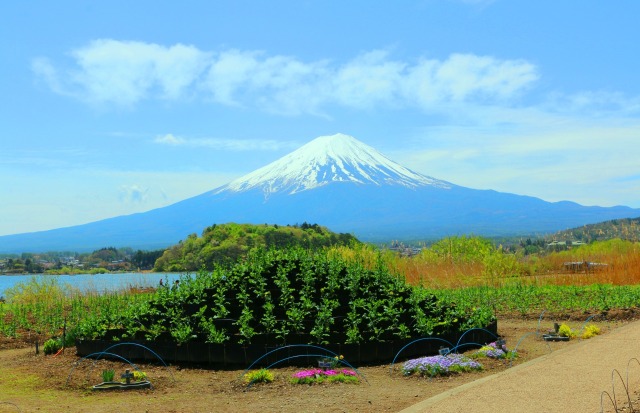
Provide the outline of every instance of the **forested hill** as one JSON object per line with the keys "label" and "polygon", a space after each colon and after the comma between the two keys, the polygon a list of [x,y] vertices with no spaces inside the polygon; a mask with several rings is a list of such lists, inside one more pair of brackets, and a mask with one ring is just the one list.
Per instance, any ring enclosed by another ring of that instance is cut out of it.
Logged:
{"label": "forested hill", "polygon": [[200,237],[195,234],[190,235],[187,239],[167,249],[155,263],[154,271],[164,272],[197,271],[203,269],[211,270],[216,264],[231,263],[244,256],[253,248],[284,248],[296,246],[313,249],[336,245],[347,245],[360,242],[352,234],[335,233],[317,224],[309,224],[305,222],[301,225],[295,225],[291,226],[239,224],[231,223],[211,226],[205,229]]}
{"label": "forested hill", "polygon": [[587,243],[593,241],[599,241],[617,238],[632,241],[640,241],[640,217],[636,218],[622,219],[617,219],[570,229],[556,233],[551,237],[558,240],[572,240],[581,241]]}

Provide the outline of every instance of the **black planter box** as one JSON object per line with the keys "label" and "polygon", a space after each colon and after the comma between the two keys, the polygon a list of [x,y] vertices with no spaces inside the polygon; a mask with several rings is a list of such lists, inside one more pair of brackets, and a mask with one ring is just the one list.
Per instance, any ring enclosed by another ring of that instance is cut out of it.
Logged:
{"label": "black planter box", "polygon": [[[326,355],[331,357],[332,353],[343,356],[345,360],[354,365],[383,363],[390,362],[397,356],[401,359],[437,354],[440,348],[450,346],[451,351],[458,344],[463,352],[474,345],[489,343],[496,340],[497,332],[497,321],[483,329],[476,329],[463,333],[421,338],[402,339],[356,344],[347,344],[339,343],[309,346],[299,345],[284,348],[285,343],[269,343],[266,337],[255,336],[255,342],[245,345],[232,342],[223,344],[215,344],[200,342],[188,342],[180,345],[171,341],[145,341],[140,343],[157,353],[166,362],[173,362],[206,364],[218,366],[247,366],[272,350],[283,347],[283,350],[275,352],[261,361],[260,365],[266,366],[287,358],[291,358],[281,365],[295,365],[306,366],[315,364],[313,359],[324,353],[322,349],[327,349]],[[120,355],[130,361],[139,360],[157,361],[157,357],[149,351],[133,346],[118,346],[108,352]],[[76,350],[78,355],[83,356],[104,351],[117,342],[102,340],[76,340]],[[287,344],[308,344],[311,337],[306,334],[288,336]]]}

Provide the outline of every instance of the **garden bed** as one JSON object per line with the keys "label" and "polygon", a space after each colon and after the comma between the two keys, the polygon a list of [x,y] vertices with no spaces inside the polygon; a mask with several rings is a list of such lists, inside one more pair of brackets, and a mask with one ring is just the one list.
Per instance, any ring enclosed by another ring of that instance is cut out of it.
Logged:
{"label": "garden bed", "polygon": [[319,354],[335,354],[342,355],[352,363],[360,365],[365,364],[378,364],[392,361],[401,350],[403,358],[429,354],[436,354],[445,342],[451,343],[450,347],[475,343],[484,343],[495,341],[497,334],[497,322],[493,322],[484,329],[473,330],[466,333],[388,341],[357,344],[297,345],[216,344],[201,342],[178,343],[170,341],[146,341],[116,342],[105,340],[76,340],[76,349],[78,357],[106,351],[132,361],[157,361],[157,355],[166,362],[195,363],[219,367],[248,365],[270,352],[270,356],[264,357],[258,366],[268,366],[287,357],[291,360],[286,365],[308,365],[308,358],[304,355],[309,355],[312,359]]}
{"label": "garden bed", "polygon": [[[118,371],[129,367],[111,360],[87,361],[80,364],[72,376],[69,385],[65,384],[70,370],[79,359],[71,347],[57,357],[36,355],[31,347],[0,351],[0,377],[7,378],[0,383],[1,400],[13,402],[23,411],[64,411],[68,412],[101,411],[140,411],[193,412],[209,411],[226,412],[275,411],[290,413],[302,411],[322,411],[381,412],[398,411],[422,400],[469,382],[510,368],[510,360],[486,360],[482,371],[435,378],[406,377],[401,374],[399,362],[393,369],[388,363],[377,366],[355,366],[368,380],[359,384],[325,383],[310,386],[291,384],[290,380],[300,368],[286,367],[274,369],[275,379],[273,383],[254,385],[248,390],[242,379],[243,369],[206,369],[190,364],[171,365],[167,368],[156,362],[143,363],[138,366],[147,373],[155,388],[125,392],[86,392],[95,381],[87,381],[86,377],[92,374],[96,376],[105,368],[114,368]],[[521,343],[514,366],[549,353],[548,344],[555,350],[571,346],[576,340],[565,343],[546,343],[529,334]],[[538,320],[500,319],[499,332],[507,341],[508,347],[513,347],[521,337],[538,329]],[[604,334],[619,324],[599,322]]]}
{"label": "garden bed", "polygon": [[[86,318],[73,329],[79,354],[85,355],[106,350],[112,343],[133,342],[147,346],[167,361],[226,365],[247,364],[273,349],[301,344],[314,344],[346,357],[356,363],[376,363],[390,361],[405,346],[417,338],[430,337],[448,341],[452,347],[466,331],[474,329],[465,339],[472,342],[486,342],[495,339],[496,326],[493,310],[486,305],[464,309],[452,300],[437,297],[425,289],[409,285],[400,277],[393,275],[384,267],[370,268],[356,261],[352,262],[328,253],[293,249],[284,251],[260,251],[248,256],[246,260],[230,268],[221,267],[212,272],[203,272],[184,278],[174,286],[162,286],[146,300],[122,309],[114,308]],[[420,341],[406,350],[409,355],[436,351],[442,344],[434,341]],[[147,357],[137,347],[119,355],[135,359]],[[300,355],[299,347],[286,352],[288,356]]]}

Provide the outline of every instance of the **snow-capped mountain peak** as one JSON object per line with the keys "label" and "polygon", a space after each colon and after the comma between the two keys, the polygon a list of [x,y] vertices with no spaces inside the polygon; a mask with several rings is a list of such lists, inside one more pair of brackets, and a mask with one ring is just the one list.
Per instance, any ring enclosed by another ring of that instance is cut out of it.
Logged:
{"label": "snow-capped mountain peak", "polygon": [[231,182],[221,188],[216,192],[231,191],[240,192],[257,188],[261,189],[267,197],[272,193],[281,192],[292,194],[336,182],[349,182],[357,184],[390,185],[399,185],[410,188],[424,186],[451,187],[448,183],[412,171],[394,162],[373,148],[348,135],[337,134],[329,136],[320,136],[296,150],[269,164]]}

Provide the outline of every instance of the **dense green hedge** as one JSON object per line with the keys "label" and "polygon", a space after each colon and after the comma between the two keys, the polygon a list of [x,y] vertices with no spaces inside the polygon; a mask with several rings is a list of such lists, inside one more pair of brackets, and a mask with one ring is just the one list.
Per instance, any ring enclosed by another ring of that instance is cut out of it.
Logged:
{"label": "dense green hedge", "polygon": [[290,249],[286,250],[257,250],[231,268],[219,267],[211,272],[202,272],[182,279],[177,285],[163,286],[146,302],[119,312],[91,318],[78,327],[78,335],[84,338],[137,338],[151,340],[165,339],[179,342],[204,341],[215,343],[255,343],[259,340],[267,340],[273,344],[306,343],[365,343],[460,332],[475,327],[484,327],[494,320],[493,312],[485,306],[463,311],[451,301],[442,300],[423,289],[410,286],[390,273],[382,264],[371,270],[356,261],[347,261],[335,252]]}

